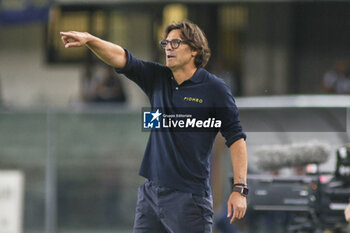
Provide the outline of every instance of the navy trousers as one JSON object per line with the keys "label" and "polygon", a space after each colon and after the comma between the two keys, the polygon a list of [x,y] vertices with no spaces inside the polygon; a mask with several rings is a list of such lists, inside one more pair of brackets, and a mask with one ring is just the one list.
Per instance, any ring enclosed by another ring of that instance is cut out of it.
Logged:
{"label": "navy trousers", "polygon": [[134,228],[133,232],[136,233],[212,233],[213,204],[212,200],[212,196],[201,196],[190,193],[186,193],[170,188],[158,185],[151,181],[146,181],[146,183],[140,186],[138,190],[138,198],[135,217]]}

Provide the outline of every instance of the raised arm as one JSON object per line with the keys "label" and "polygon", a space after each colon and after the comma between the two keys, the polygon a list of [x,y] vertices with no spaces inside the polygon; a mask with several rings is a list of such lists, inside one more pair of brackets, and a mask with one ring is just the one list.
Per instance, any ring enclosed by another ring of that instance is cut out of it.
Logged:
{"label": "raised arm", "polygon": [[118,45],[112,43],[101,39],[90,34],[86,32],[68,31],[70,32],[60,32],[61,38],[66,48],[86,46],[98,57],[104,62],[113,67],[118,68],[124,68],[126,64],[127,60],[126,54],[124,49]]}

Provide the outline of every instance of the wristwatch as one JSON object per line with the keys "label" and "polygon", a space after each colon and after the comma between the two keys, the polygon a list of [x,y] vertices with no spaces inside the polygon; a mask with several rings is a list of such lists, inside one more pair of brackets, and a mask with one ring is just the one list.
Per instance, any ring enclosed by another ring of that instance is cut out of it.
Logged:
{"label": "wristwatch", "polygon": [[232,188],[232,192],[238,192],[245,197],[248,195],[249,191],[250,190],[246,187],[248,186],[235,186]]}

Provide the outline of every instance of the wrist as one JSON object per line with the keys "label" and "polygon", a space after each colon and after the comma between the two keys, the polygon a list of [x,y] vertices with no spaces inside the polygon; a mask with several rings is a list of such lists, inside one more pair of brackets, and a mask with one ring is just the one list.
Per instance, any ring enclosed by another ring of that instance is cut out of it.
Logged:
{"label": "wrist", "polygon": [[98,38],[94,36],[87,32],[83,33],[85,34],[85,45],[89,47],[89,46],[93,45],[93,44]]}
{"label": "wrist", "polygon": [[233,183],[232,187],[236,187],[237,186],[242,187],[246,187],[249,186],[245,183]]}
{"label": "wrist", "polygon": [[232,188],[232,193],[235,192],[240,193],[242,196],[246,197],[248,195],[249,191],[249,190],[246,184],[244,185],[239,184],[241,185],[236,184],[238,185],[233,185]]}

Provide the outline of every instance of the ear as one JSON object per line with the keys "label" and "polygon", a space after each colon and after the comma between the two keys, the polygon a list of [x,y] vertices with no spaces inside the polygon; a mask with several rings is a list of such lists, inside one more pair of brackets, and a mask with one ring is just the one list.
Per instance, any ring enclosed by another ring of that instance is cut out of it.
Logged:
{"label": "ear", "polygon": [[194,57],[196,57],[198,54],[198,52],[194,50],[191,51],[191,56]]}

